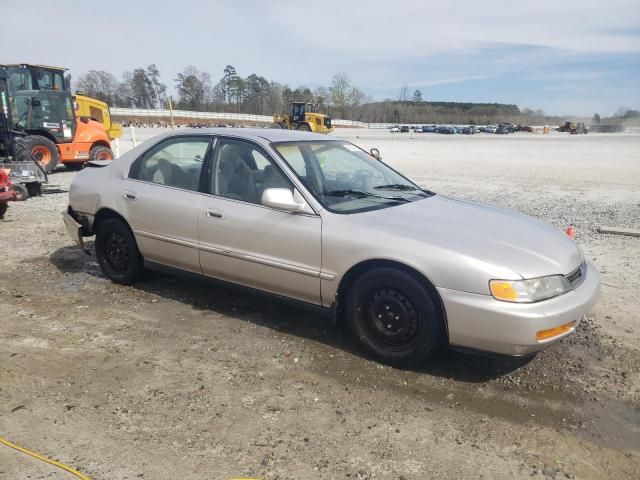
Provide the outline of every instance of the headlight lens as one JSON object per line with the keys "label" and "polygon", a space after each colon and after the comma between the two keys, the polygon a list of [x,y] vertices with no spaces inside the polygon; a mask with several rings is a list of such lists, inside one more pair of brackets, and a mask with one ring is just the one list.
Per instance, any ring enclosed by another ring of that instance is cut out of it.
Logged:
{"label": "headlight lens", "polygon": [[556,275],[525,280],[492,280],[489,282],[490,292],[495,299],[503,301],[519,303],[530,303],[539,301],[557,296],[570,290],[571,286],[564,276],[560,275]]}

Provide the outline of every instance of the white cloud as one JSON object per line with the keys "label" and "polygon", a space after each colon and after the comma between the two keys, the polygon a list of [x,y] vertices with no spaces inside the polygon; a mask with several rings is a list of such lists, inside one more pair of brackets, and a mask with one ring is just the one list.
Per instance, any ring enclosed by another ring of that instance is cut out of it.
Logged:
{"label": "white cloud", "polygon": [[542,0],[524,1],[502,0],[497,1],[457,0],[449,2],[427,2],[418,0],[388,1],[323,1],[322,8],[310,10],[309,3],[289,0],[270,3],[269,12],[271,19],[284,34],[297,38],[307,47],[317,46],[321,38],[323,48],[374,56],[391,53],[414,55],[463,50],[496,43],[528,45],[575,51],[613,53],[640,52],[640,35],[619,33],[640,27],[640,3],[636,0],[570,0],[554,1]]}

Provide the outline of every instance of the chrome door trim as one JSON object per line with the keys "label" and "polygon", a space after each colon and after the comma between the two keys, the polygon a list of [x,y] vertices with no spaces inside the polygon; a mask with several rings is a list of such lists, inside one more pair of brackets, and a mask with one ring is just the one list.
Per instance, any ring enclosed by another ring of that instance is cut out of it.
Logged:
{"label": "chrome door trim", "polygon": [[221,247],[208,244],[200,244],[199,248],[203,251],[223,255],[258,264],[272,267],[317,278],[329,281],[335,279],[336,275],[331,273],[320,271],[302,266],[278,261],[268,258],[255,256]]}
{"label": "chrome door trim", "polygon": [[182,246],[198,249],[197,243],[192,242],[176,238],[144,231],[140,230],[134,230],[134,234],[153,239],[157,240],[166,241],[166,242]]}

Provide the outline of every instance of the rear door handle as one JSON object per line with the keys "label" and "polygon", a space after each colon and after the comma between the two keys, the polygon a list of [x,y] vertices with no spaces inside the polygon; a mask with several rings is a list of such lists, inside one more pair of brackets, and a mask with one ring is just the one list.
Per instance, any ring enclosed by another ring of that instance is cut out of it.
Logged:
{"label": "rear door handle", "polygon": [[205,213],[207,217],[219,219],[221,219],[223,218],[223,214],[215,210],[211,209],[205,209]]}
{"label": "rear door handle", "polygon": [[128,200],[136,200],[137,197],[136,194],[130,191],[124,191],[123,194],[124,198]]}

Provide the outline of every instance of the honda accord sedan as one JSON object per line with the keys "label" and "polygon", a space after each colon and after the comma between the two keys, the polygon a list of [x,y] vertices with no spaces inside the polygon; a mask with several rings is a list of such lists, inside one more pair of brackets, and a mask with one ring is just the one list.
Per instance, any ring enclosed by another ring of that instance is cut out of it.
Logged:
{"label": "honda accord sedan", "polygon": [[187,130],[159,135],[112,161],[95,161],[77,175],[70,188],[69,206],[62,216],[72,237],[83,247],[85,237],[95,236],[95,252],[103,273],[116,283],[133,284],[146,267],[160,266],[208,277],[324,309],[336,323],[344,322],[370,355],[391,365],[418,363],[441,345],[512,355],[530,355],[572,333],[597,299],[600,284],[598,272],[587,262],[573,239],[542,221],[511,211],[446,197],[421,187],[358,146],[331,136],[283,130],[226,128]]}

